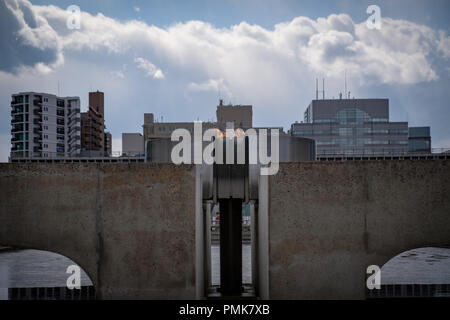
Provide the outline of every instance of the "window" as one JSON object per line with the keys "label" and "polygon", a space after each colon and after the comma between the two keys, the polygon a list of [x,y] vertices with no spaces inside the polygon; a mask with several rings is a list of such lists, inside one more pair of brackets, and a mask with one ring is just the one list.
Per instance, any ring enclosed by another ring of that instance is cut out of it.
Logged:
{"label": "window", "polygon": [[408,141],[404,140],[391,140],[390,139],[389,144],[398,145],[407,145],[408,143]]}
{"label": "window", "polygon": [[371,117],[365,112],[357,108],[347,108],[337,112],[334,117],[337,122],[341,124],[362,124],[362,123],[371,121]]}

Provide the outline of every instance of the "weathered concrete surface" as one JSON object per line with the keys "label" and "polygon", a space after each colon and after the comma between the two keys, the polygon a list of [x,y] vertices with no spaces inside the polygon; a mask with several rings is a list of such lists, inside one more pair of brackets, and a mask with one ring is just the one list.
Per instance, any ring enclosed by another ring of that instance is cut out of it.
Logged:
{"label": "weathered concrete surface", "polygon": [[191,166],[176,166],[169,164],[63,164],[0,164],[0,244],[52,251],[67,256],[77,263],[87,272],[94,284],[99,298],[172,299],[195,299],[195,168]]}
{"label": "weathered concrete surface", "polygon": [[377,161],[280,164],[279,174],[269,177],[269,294],[271,299],[338,299],[342,298],[365,299],[366,268],[373,264],[381,266],[397,254],[412,248],[450,244],[450,164],[449,160],[421,161]]}

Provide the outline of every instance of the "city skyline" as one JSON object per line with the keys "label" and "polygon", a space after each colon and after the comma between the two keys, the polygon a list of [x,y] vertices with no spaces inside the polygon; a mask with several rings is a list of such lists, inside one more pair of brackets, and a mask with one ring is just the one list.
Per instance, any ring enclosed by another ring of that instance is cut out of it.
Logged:
{"label": "city skyline", "polygon": [[[225,103],[253,105],[255,126],[283,126],[286,132],[292,123],[303,120],[303,113],[315,94],[315,78],[325,78],[326,98],[337,98],[344,89],[344,73],[353,98],[388,98],[390,102],[390,118],[394,121],[408,121],[411,126],[431,126],[432,148],[450,146],[450,133],[445,120],[450,118],[448,85],[450,49],[449,24],[445,17],[450,5],[441,0],[428,7],[419,2],[410,1],[406,11],[404,1],[379,3],[383,23],[380,30],[369,30],[366,25],[368,2],[338,1],[314,7],[307,1],[300,4],[284,0],[275,8],[266,2],[266,12],[251,1],[244,4],[228,1],[205,5],[201,1],[194,2],[188,11],[182,3],[172,2],[172,7],[156,2],[116,2],[114,6],[102,7],[99,1],[59,2],[54,7],[47,1],[2,1],[0,5],[2,20],[10,23],[2,25],[1,51],[5,55],[0,67],[0,97],[3,101],[0,129],[0,161],[7,161],[10,148],[10,98],[12,93],[30,91],[81,97],[81,111],[87,111],[88,92],[98,90],[105,92],[105,119],[113,137],[113,150],[120,150],[122,132],[142,132],[143,113],[153,113],[167,121],[186,121],[214,119],[217,102],[222,97]],[[69,13],[65,10],[72,3],[81,8],[81,29],[68,30],[66,23]]]}

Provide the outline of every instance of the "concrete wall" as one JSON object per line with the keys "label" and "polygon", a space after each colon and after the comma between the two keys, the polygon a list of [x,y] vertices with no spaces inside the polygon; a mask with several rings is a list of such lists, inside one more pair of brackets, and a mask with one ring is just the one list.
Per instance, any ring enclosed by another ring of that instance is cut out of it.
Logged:
{"label": "concrete wall", "polygon": [[449,160],[421,161],[406,161],[366,161],[358,162],[294,163],[280,164],[279,174],[269,177],[269,294],[271,299],[338,299],[342,298],[365,299],[366,268],[373,264],[381,266],[397,254],[412,248],[450,244],[450,164]]}
{"label": "concrete wall", "polygon": [[87,272],[94,284],[99,298],[195,299],[195,167],[186,165],[178,166],[167,164],[87,164],[0,164],[0,244],[45,250],[63,254],[77,263]]}

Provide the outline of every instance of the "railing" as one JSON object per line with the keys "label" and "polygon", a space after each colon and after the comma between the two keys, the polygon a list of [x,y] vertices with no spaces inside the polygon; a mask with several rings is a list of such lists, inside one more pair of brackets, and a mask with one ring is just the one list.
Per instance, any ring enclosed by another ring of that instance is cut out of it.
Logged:
{"label": "railing", "polygon": [[19,117],[21,118],[13,118],[11,121],[11,123],[15,123],[24,122],[24,121],[23,117]]}
{"label": "railing", "polygon": [[352,149],[339,150],[331,149],[321,149],[317,150],[316,155],[318,157],[327,157],[344,156],[342,157],[351,156],[399,156],[422,155],[439,154],[446,153],[450,153],[450,148],[433,148],[429,150],[410,151],[410,150],[403,148],[404,149],[387,148],[385,149],[370,150]]}

